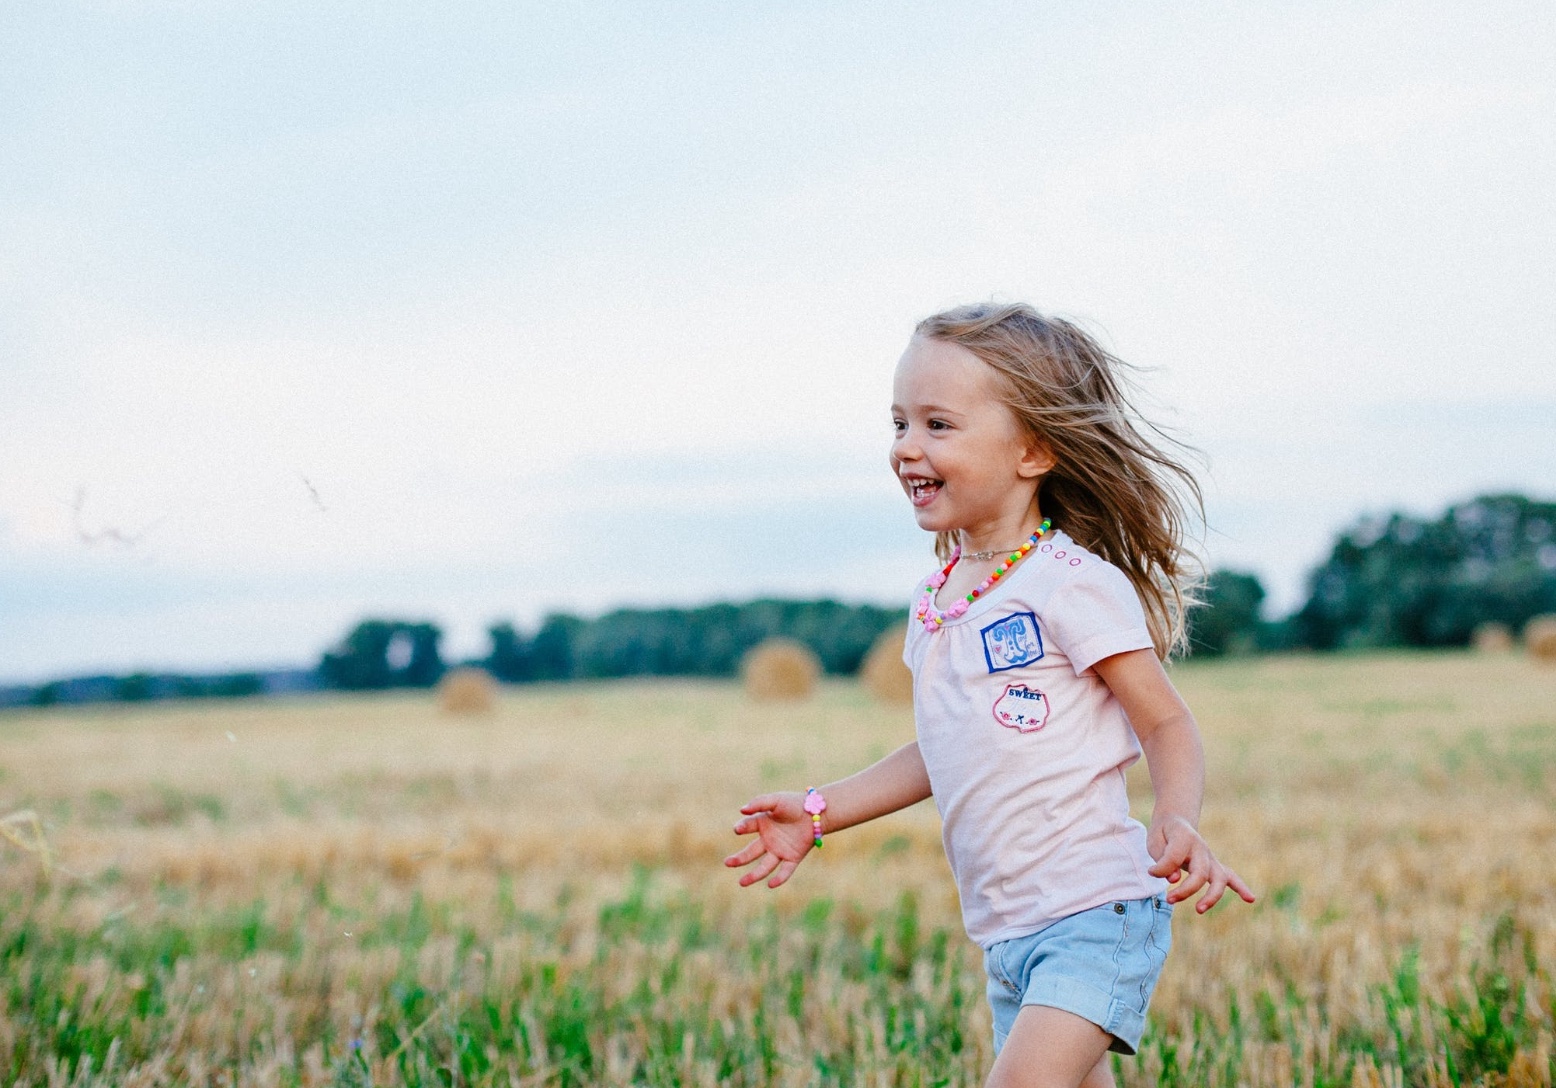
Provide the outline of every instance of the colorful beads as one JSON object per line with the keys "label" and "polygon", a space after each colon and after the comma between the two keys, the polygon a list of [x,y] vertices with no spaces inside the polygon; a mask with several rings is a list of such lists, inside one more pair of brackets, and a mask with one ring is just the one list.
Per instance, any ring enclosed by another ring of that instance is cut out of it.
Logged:
{"label": "colorful beads", "polygon": [[970,605],[986,592],[1018,562],[1030,552],[1040,539],[1051,527],[1051,519],[1045,518],[1037,531],[1017,548],[978,586],[942,613],[933,607],[934,592],[945,584],[950,573],[963,554],[958,544],[945,567],[929,578],[915,609],[915,617],[930,633],[939,630],[947,621],[956,619],[966,612]]}
{"label": "colorful beads", "polygon": [[803,805],[804,811],[810,815],[813,826],[813,845],[818,848],[823,847],[821,820],[821,815],[827,808],[827,802],[821,793],[813,787],[807,789]]}

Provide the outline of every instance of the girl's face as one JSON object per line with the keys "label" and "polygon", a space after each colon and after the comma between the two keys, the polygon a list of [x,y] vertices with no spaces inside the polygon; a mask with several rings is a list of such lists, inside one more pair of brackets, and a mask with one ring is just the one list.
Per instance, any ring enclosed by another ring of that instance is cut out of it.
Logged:
{"label": "girl's face", "polygon": [[964,547],[1012,546],[1036,527],[1036,492],[1041,476],[1052,468],[1055,460],[1047,448],[1031,440],[1004,402],[997,373],[965,348],[950,342],[914,337],[899,362],[895,375],[893,413],[895,433],[890,462],[913,506],[918,526],[929,531],[962,531]]}

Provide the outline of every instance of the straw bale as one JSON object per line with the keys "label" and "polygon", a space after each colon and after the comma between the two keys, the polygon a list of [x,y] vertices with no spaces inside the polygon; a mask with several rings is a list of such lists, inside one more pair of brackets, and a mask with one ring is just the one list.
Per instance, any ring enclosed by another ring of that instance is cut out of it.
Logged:
{"label": "straw bale", "polygon": [[874,642],[863,660],[860,670],[860,678],[866,689],[881,702],[899,705],[910,705],[913,700],[913,675],[903,661],[905,633],[900,627],[894,627],[882,633]]}
{"label": "straw bale", "polygon": [[1545,614],[1530,619],[1526,624],[1524,630],[1524,644],[1530,656],[1540,661],[1556,665],[1556,614]]}
{"label": "straw bale", "polygon": [[1479,625],[1473,630],[1471,643],[1474,650],[1479,653],[1496,654],[1508,652],[1513,649],[1515,642],[1512,631],[1507,625],[1496,622],[1487,622]]}
{"label": "straw bale", "polygon": [[449,714],[466,715],[491,713],[495,707],[496,685],[492,677],[483,669],[474,667],[462,667],[451,670],[444,675],[438,686],[438,702],[442,711]]}
{"label": "straw bale", "polygon": [[808,698],[814,691],[821,669],[818,658],[808,647],[791,639],[773,638],[765,641],[748,652],[742,661],[741,672],[747,694],[753,699],[761,701],[798,700]]}

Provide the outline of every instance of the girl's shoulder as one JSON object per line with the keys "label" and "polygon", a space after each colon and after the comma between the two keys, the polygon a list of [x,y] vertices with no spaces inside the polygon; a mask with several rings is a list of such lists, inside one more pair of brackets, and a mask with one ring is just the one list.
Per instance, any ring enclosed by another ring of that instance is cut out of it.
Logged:
{"label": "girl's shoulder", "polygon": [[1071,596],[1071,589],[1085,597],[1097,593],[1114,593],[1131,600],[1135,599],[1134,589],[1123,570],[1108,560],[1077,543],[1066,535],[1055,532],[1053,541],[1046,541],[1033,555],[1039,560],[1032,573],[1045,583],[1048,595],[1058,594],[1061,599]]}
{"label": "girl's shoulder", "polygon": [[1128,580],[1122,571],[1112,563],[1081,545],[1061,531],[1055,531],[1011,572],[1010,588],[1035,603],[1069,596],[1069,589],[1090,585],[1113,587],[1128,586]]}

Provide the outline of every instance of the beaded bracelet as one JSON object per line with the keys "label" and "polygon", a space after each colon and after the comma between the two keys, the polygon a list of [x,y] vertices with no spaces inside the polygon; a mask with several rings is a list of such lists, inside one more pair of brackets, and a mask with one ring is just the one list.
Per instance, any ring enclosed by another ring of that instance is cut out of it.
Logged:
{"label": "beaded bracelet", "polygon": [[813,827],[813,845],[818,848],[823,846],[821,822],[821,814],[827,809],[827,803],[822,794],[812,787],[807,789],[803,805],[804,811],[810,814]]}

